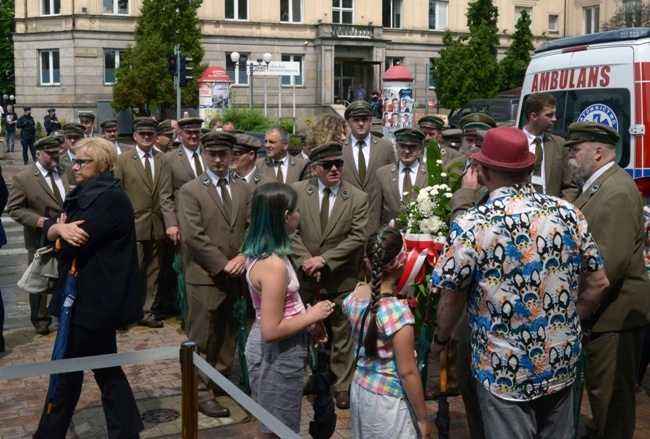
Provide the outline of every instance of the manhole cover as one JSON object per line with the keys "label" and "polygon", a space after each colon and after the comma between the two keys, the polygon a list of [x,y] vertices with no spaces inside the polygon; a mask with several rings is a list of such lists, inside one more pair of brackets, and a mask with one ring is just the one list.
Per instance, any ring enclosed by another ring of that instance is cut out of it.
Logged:
{"label": "manhole cover", "polygon": [[159,424],[168,422],[173,421],[179,418],[180,414],[177,410],[161,408],[162,409],[157,409],[151,410],[142,414],[142,420],[146,422],[151,423]]}

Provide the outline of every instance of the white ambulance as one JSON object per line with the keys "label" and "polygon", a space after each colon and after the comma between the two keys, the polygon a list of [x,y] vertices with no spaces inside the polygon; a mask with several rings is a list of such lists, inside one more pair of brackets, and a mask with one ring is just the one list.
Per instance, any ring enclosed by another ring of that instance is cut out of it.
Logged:
{"label": "white ambulance", "polygon": [[567,38],[546,42],[537,49],[528,67],[522,90],[517,125],[522,128],[526,122],[523,112],[524,102],[534,92],[549,92],[557,98],[557,121],[554,130],[566,133],[570,124],[577,121],[592,121],[610,125],[622,135],[617,147],[617,162],[634,178],[643,197],[650,197],[650,28],[632,28]]}

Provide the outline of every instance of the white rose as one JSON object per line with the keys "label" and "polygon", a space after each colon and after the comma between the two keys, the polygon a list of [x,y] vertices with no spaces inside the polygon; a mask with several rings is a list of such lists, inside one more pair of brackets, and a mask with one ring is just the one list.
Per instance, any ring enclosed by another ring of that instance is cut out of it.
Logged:
{"label": "white rose", "polygon": [[431,230],[429,226],[428,220],[425,219],[420,222],[420,231],[423,233],[430,233]]}
{"label": "white rose", "polygon": [[448,199],[452,198],[453,194],[448,192],[444,194],[446,198],[450,198]]}

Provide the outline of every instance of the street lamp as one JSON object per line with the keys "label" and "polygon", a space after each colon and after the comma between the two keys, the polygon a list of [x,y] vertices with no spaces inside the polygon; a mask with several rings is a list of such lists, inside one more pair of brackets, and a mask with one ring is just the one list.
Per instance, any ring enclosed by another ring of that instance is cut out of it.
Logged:
{"label": "street lamp", "polygon": [[266,69],[264,79],[264,111],[265,117],[267,114],[267,80],[268,64],[271,62],[272,56],[271,54],[267,52],[263,56],[262,60],[258,60],[258,63],[262,61],[266,64]]}
{"label": "street lamp", "polygon": [[[239,81],[239,68],[240,54],[237,52],[232,52],[230,55],[231,60],[235,65],[235,73],[236,83],[240,82]],[[249,73],[250,77],[250,95],[249,108],[252,109],[253,107],[253,64],[250,64],[250,69]]]}

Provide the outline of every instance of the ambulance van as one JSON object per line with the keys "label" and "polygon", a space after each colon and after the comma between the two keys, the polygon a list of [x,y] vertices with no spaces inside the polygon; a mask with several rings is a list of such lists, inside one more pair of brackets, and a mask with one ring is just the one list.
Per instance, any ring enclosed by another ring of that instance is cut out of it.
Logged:
{"label": "ambulance van", "polygon": [[616,129],[622,137],[616,147],[618,164],[633,177],[646,202],[650,199],[650,28],[631,28],[554,40],[543,43],[536,51],[528,67],[522,89],[517,124],[521,129],[525,124],[524,103],[531,94],[539,92],[549,92],[557,98],[555,133],[567,133],[570,124],[579,121],[591,121],[606,124]]}

